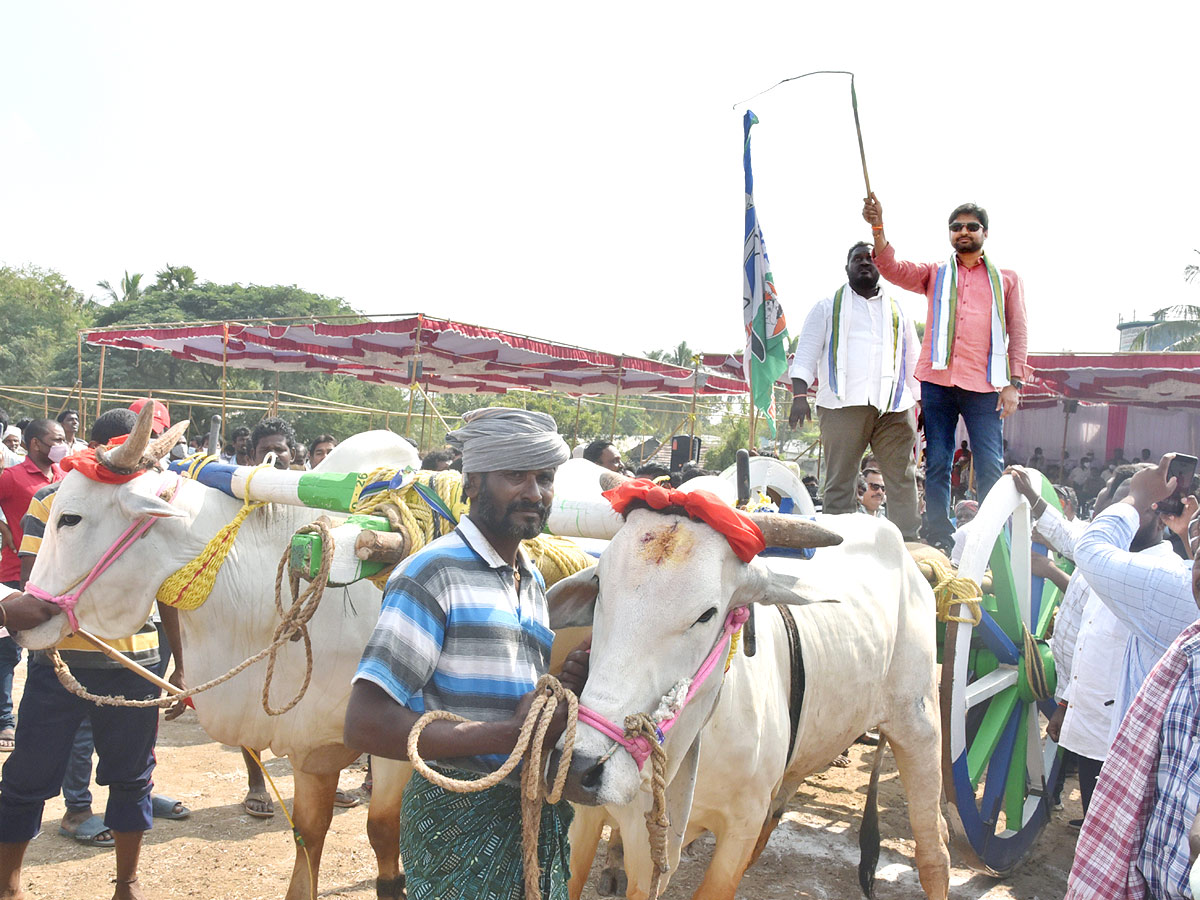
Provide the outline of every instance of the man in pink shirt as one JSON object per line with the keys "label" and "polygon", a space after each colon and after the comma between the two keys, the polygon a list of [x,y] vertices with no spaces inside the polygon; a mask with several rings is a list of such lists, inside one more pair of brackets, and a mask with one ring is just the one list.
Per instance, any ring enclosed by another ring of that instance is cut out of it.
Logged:
{"label": "man in pink shirt", "polygon": [[[20,562],[17,552],[23,536],[21,523],[33,496],[42,486],[62,480],[64,474],[57,464],[66,454],[67,446],[64,431],[60,424],[49,418],[32,421],[24,430],[23,439],[28,454],[20,464],[6,467],[0,474],[0,504],[15,542],[12,547],[5,545],[0,556],[0,583],[11,589],[20,589]],[[15,725],[12,703],[13,672],[20,658],[20,647],[7,635],[0,639],[0,752],[10,752],[14,747]]]}
{"label": "man in pink shirt", "polygon": [[916,263],[900,261],[885,237],[881,205],[873,192],[864,202],[863,216],[873,229],[875,263],[882,277],[905,290],[925,294],[928,300],[927,322],[915,376],[921,384],[921,406],[925,422],[926,450],[926,510],[921,534],[927,542],[949,553],[953,531],[949,520],[950,476],[958,419],[964,419],[970,441],[980,502],[1000,476],[1003,466],[1002,420],[1017,410],[1021,386],[1028,377],[1026,313],[1021,278],[1012,270],[995,268],[982,249],[988,234],[988,212],[972,203],[957,207],[948,219],[952,256],[944,263]]}

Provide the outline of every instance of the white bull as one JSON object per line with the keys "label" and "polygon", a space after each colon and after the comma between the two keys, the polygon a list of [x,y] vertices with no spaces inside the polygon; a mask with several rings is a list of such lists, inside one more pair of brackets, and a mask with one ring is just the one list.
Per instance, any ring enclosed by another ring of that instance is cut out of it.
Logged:
{"label": "white bull", "polygon": [[[151,470],[122,485],[101,484],[73,471],[62,482],[30,582],[56,595],[78,582],[131,522],[147,515],[162,518],[82,594],[76,611],[81,627],[105,639],[132,635],[146,620],[162,580],[198,555],[207,543],[238,512],[242,502],[185,479],[170,504],[156,495],[177,476]],[[313,680],[300,704],[282,716],[268,716],[260,703],[266,668],[262,662],[194,699],[198,718],[208,735],[223,743],[265,749],[291,758],[295,783],[294,817],[309,855],[299,849],[286,898],[296,900],[317,895],[316,879],[340,771],[358,755],[343,745],[343,727],[351,678],[379,615],[380,593],[370,582],[363,581],[343,589],[329,589],[308,626],[313,646]],[[220,675],[269,644],[279,620],[272,601],[277,564],[294,531],[318,517],[318,510],[272,504],[252,514],[242,526],[207,601],[196,610],[179,613],[188,682],[196,685]],[[379,862],[380,897],[401,897],[398,840],[400,792],[409,772],[407,764],[384,761],[373,768],[375,784],[367,829]],[[369,432],[346,440],[332,452],[321,468],[333,472],[370,471],[376,467],[418,465],[415,449],[391,432]],[[279,707],[300,684],[306,671],[303,644],[287,644],[277,659],[271,699]],[[31,649],[50,648],[70,632],[68,618],[59,615],[43,625],[15,636],[21,645]]]}
{"label": "white bull", "polygon": [[[630,713],[653,711],[671,689],[694,673],[717,640],[729,609],[757,603],[758,654],[749,659],[739,652],[725,678],[711,677],[685,708],[663,744],[668,756],[669,866],[676,869],[682,847],[706,829],[716,836],[716,850],[695,898],[733,898],[743,872],[757,856],[803,778],[820,769],[864,731],[877,725],[892,745],[908,799],[920,881],[928,897],[943,900],[948,892],[949,860],[946,825],[941,812],[941,757],[935,681],[935,609],[933,596],[893,525],[865,516],[818,517],[818,522],[845,538],[841,546],[820,548],[811,561],[775,558],[742,563],[717,531],[685,517],[641,509],[632,511],[596,567],[561,582],[550,591],[556,626],[594,624],[590,672],[580,703],[618,724]],[[640,772],[628,752],[612,752],[613,740],[581,722],[567,792],[573,802],[600,807],[621,825],[630,898],[648,897],[651,869],[644,815],[651,800],[644,788],[651,766]],[[781,619],[769,604],[786,604],[797,625],[806,683],[795,750],[788,760],[790,660]],[[603,815],[584,813],[573,831],[572,896],[578,896],[592,861]],[[873,859],[859,873],[866,891],[873,876]]]}

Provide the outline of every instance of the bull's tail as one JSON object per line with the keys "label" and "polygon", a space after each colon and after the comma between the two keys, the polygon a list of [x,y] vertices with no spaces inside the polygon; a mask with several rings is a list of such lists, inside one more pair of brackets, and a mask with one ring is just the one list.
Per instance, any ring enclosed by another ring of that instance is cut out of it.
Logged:
{"label": "bull's tail", "polygon": [[860,886],[864,894],[869,900],[873,900],[875,876],[879,855],[880,841],[878,807],[878,794],[879,778],[887,740],[886,736],[881,732],[870,777],[859,840],[860,854],[860,861],[858,869]]}

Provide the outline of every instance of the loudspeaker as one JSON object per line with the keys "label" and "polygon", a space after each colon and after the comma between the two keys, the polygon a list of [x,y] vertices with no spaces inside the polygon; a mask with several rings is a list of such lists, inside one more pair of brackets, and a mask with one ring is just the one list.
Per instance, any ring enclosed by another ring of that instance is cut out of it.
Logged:
{"label": "loudspeaker", "polygon": [[670,471],[679,471],[687,462],[699,459],[701,444],[700,437],[691,437],[684,435],[674,435],[671,442]]}

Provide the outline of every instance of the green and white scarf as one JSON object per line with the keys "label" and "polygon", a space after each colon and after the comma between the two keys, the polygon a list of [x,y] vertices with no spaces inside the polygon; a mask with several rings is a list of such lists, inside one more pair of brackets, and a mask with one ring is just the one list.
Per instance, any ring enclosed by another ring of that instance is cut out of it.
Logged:
{"label": "green and white scarf", "polygon": [[[885,310],[890,310],[890,331],[885,327],[885,338],[882,343],[880,358],[880,378],[879,403],[888,411],[895,411],[900,404],[908,374],[906,370],[908,330],[904,314],[895,299],[884,294]],[[830,388],[844,404],[847,381],[847,350],[852,323],[853,299],[846,294],[854,290],[846,283],[834,294],[827,365]]]}
{"label": "green and white scarf", "polygon": [[[931,306],[932,310],[931,362],[934,370],[944,370],[948,367],[954,344],[958,296],[957,276],[958,260],[956,255],[937,269]],[[984,254],[982,261],[986,268],[992,297],[990,323],[990,342],[986,375],[989,383],[997,390],[1009,384],[1008,342],[1007,338],[1003,283],[999,271]]]}

